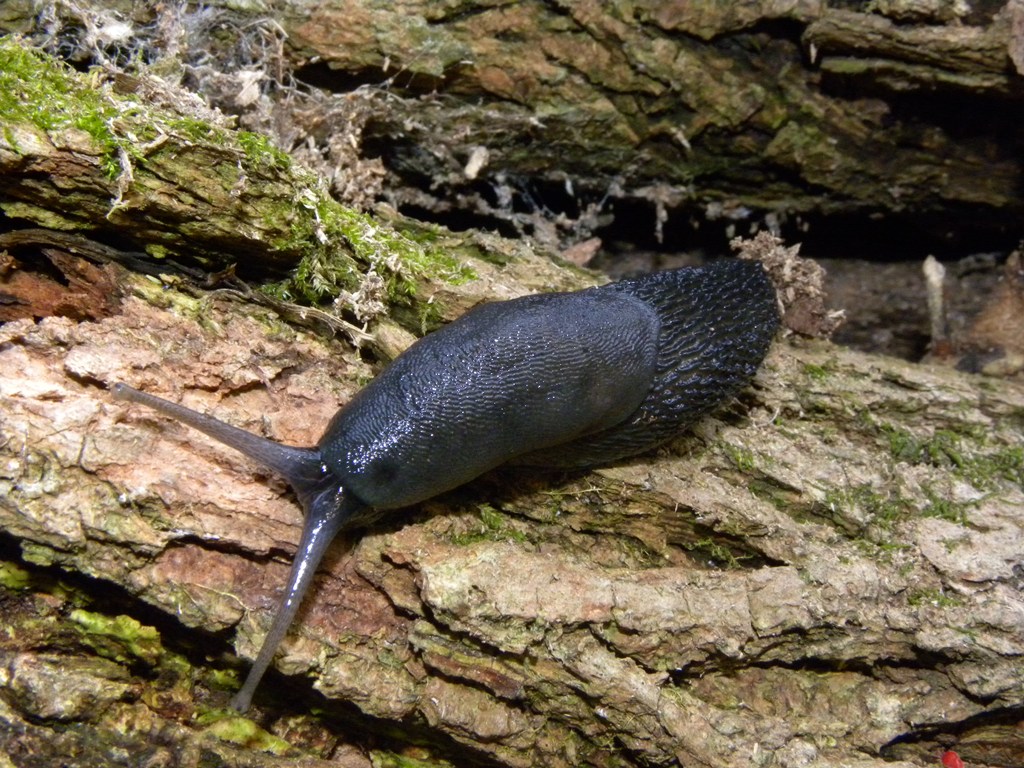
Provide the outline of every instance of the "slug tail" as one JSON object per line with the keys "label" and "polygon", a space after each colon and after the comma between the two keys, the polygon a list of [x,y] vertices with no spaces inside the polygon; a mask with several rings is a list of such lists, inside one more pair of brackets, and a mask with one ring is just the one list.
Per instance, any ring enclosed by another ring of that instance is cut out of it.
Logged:
{"label": "slug tail", "polygon": [[319,473],[320,463],[319,452],[313,449],[297,448],[277,443],[233,426],[209,416],[156,396],[142,392],[122,383],[118,383],[112,386],[112,394],[117,399],[144,405],[200,431],[251,458],[284,477],[301,497]]}
{"label": "slug tail", "polygon": [[701,267],[662,271],[632,280],[624,280],[599,289],[627,293],[643,301],[656,312],[659,323],[656,369],[644,401],[630,417],[611,428],[544,451],[532,453],[520,458],[519,463],[550,466],[590,466],[607,463],[656,448],[729,399],[750,382],[768,351],[779,324],[775,289],[760,263],[727,258]]}
{"label": "slug tail", "polygon": [[231,702],[232,708],[239,712],[246,712],[258,687],[296,615],[304,597],[312,584],[314,575],[330,544],[337,534],[363,506],[359,501],[347,495],[339,488],[325,490],[311,502],[308,507],[298,550],[295,555],[286,589],[267,635],[243,685]]}

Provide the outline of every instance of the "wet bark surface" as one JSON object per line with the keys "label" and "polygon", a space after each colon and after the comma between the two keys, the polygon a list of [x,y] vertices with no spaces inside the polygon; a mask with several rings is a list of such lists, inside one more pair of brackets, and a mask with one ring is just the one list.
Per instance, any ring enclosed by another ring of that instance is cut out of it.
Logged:
{"label": "wet bark surface", "polygon": [[[4,305],[22,307],[0,327],[0,523],[3,533],[0,737],[14,765],[119,764],[328,765],[389,765],[400,759],[493,765],[930,765],[951,746],[971,765],[1011,766],[1021,763],[1024,485],[1024,391],[1019,383],[867,354],[790,333],[779,339],[751,387],[663,451],[584,474],[503,469],[337,543],[248,720],[224,711],[232,688],[263,637],[298,538],[300,510],[284,485],[223,447],[138,407],[112,401],[107,388],[120,380],[289,444],[312,445],[335,410],[417,335],[482,300],[581,286],[595,280],[524,241],[418,225],[382,209],[368,218],[332,203],[314,177],[217,123],[205,134],[167,125],[202,117],[151,96],[158,133],[140,135],[115,120],[114,143],[6,111],[0,158],[8,181],[0,201],[19,229],[57,231],[4,241]],[[820,50],[872,51],[910,33],[887,20],[862,44],[848,28],[863,15],[794,6],[786,18],[805,21]],[[261,292],[222,271],[255,247],[344,295],[309,307],[299,280]],[[680,50],[702,36],[663,9],[643,8],[644,30],[673,30],[667,56],[687,73]],[[258,200],[289,204],[295,216],[259,216],[259,231],[238,226],[256,168],[262,174]],[[524,3],[451,18],[480,42],[494,20],[548,9]],[[585,26],[596,58],[610,20],[576,4],[560,15],[563,24]],[[346,18],[352,52],[387,11],[351,3]],[[920,34],[902,57],[923,68],[937,42]],[[746,30],[761,10],[736,5],[732,29]],[[616,145],[618,113],[610,107],[600,134]],[[622,23],[612,29],[622,56],[636,56]],[[115,88],[82,78],[108,104],[120,104]],[[477,83],[495,82],[501,67],[483,69],[475,49]],[[178,206],[191,225],[182,233],[167,213]],[[584,58],[563,81],[584,86]],[[1000,172],[975,184],[999,186]]]}
{"label": "wet bark surface", "polygon": [[[865,766],[886,746],[915,762],[967,724],[997,724],[1021,702],[1021,441],[1024,394],[1018,385],[848,352],[825,342],[780,341],[751,389],[664,452],[576,477],[521,470],[500,471],[338,544],[276,666],[301,681],[289,688],[286,712],[317,701],[308,685],[378,721],[410,722],[505,765],[660,762],[734,766],[739,755],[771,749],[781,764],[858,759]],[[347,345],[300,335],[241,304],[210,299],[198,314],[152,304],[145,278],[123,274],[120,310],[102,321],[16,321],[3,326],[3,531],[27,563],[91,577],[92,611],[102,612],[104,585],[117,585],[129,615],[147,605],[170,618],[163,631],[214,633],[251,657],[273,610],[299,530],[299,510],[283,486],[231,452],[146,411],[112,401],[104,387],[120,379],[292,444],[311,444],[333,412],[374,371]],[[133,646],[101,664],[79,647],[97,642],[86,626],[75,645],[51,644],[64,608],[51,606],[53,628],[26,633],[23,602],[47,600],[27,584],[7,593],[14,635],[7,641],[8,725],[27,717],[56,725],[68,717],[103,732],[112,713],[126,717],[173,693],[178,709],[147,714],[188,722],[185,713],[226,704],[227,693],[208,689],[210,671],[189,670],[168,690],[157,636],[147,657]],[[108,709],[67,703],[68,668],[84,677]],[[279,680],[269,680],[257,701],[259,715],[280,717]],[[60,669],[61,684],[39,687]]]}

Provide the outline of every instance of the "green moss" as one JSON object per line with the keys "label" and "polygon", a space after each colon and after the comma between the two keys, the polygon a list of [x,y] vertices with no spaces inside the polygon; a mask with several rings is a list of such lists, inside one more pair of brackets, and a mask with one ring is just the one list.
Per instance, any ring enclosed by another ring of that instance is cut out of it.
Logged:
{"label": "green moss", "polygon": [[910,433],[890,425],[883,425],[879,428],[881,433],[888,441],[890,454],[895,461],[906,462],[915,462],[920,454],[919,443]]}
{"label": "green moss", "polygon": [[944,592],[938,589],[922,589],[910,593],[908,596],[908,603],[912,606],[916,606],[930,605],[941,608],[956,607],[963,605],[962,600],[948,595]]}
{"label": "green moss", "polygon": [[[362,283],[367,266],[384,280],[384,298],[389,304],[412,305],[421,279],[456,285],[476,278],[476,273],[453,256],[439,249],[430,249],[363,213],[341,205],[330,197],[322,180],[314,174],[294,169],[305,185],[291,212],[281,212],[293,220],[287,241],[273,244],[279,248],[296,249],[305,254],[289,279],[265,287],[268,292],[282,300],[315,303],[334,300],[341,294],[357,290]],[[275,152],[253,134],[245,140],[251,152]]]}
{"label": "green moss", "polygon": [[[383,299],[391,306],[413,306],[419,282],[425,280],[457,285],[476,278],[475,272],[451,255],[439,250],[429,250],[388,227],[378,224],[369,216],[340,205],[319,189],[319,180],[311,176],[310,183],[297,206],[308,214],[296,218],[287,243],[275,244],[283,248],[300,248],[306,253],[291,276],[283,281],[265,286],[264,290],[279,299],[317,304],[336,299],[339,295],[357,290],[365,277],[358,264],[366,265],[384,280]],[[424,301],[418,308],[420,327],[428,327],[439,311],[438,307]]]}
{"label": "green moss", "polygon": [[[106,176],[114,180],[124,174],[123,159],[131,163],[142,159],[145,145],[163,133],[173,132],[192,140],[227,142],[228,132],[200,121],[170,116],[160,124],[152,122],[159,112],[150,105],[142,105],[135,96],[118,93],[76,72],[60,61],[31,48],[11,37],[0,38],[0,122],[8,124],[30,124],[49,134],[72,130],[86,134],[94,141],[99,154],[99,164]],[[5,128],[4,137],[16,148],[16,134]]]}
{"label": "green moss", "polygon": [[[85,599],[83,595],[71,585],[47,572],[25,567],[22,563],[7,561],[0,561],[0,588],[21,591],[32,591],[50,595],[62,601],[68,601],[74,604],[81,604]],[[31,563],[30,558],[25,558],[25,563]],[[23,555],[26,548],[23,543]]]}
{"label": "green moss", "polygon": [[983,474],[1004,479],[1024,487],[1024,447],[1017,446],[1015,447],[1008,447],[992,452],[978,461],[978,468]]}
{"label": "green moss", "polygon": [[197,721],[198,725],[205,726],[204,732],[224,741],[242,746],[246,748],[267,752],[280,756],[294,751],[293,747],[287,742],[263,729],[253,721],[235,714],[226,714],[222,711],[201,716]]}
{"label": "green moss", "polygon": [[[239,197],[240,212],[268,232],[285,232],[280,236],[268,236],[265,246],[299,262],[289,279],[265,287],[267,292],[281,300],[317,305],[330,303],[363,287],[367,271],[383,278],[383,291],[371,298],[408,310],[407,326],[414,323],[425,329],[437,323],[440,308],[417,297],[422,282],[457,284],[476,278],[475,273],[423,231],[419,242],[333,200],[324,179],[294,163],[291,157],[258,133],[231,131],[205,121],[141,104],[136,97],[122,94],[9,37],[0,39],[0,123],[6,143],[17,149],[20,126],[29,131],[31,125],[48,134],[69,130],[86,135],[94,142],[99,162],[106,176],[119,181],[143,168],[160,169],[163,152],[175,151],[171,141],[165,149],[153,140],[168,135],[201,151],[203,146],[227,149],[239,155],[239,162],[217,162],[207,171],[215,194],[228,193]],[[147,243],[142,245],[153,258],[163,258],[177,252],[174,243]],[[297,191],[291,199],[258,191],[261,184],[283,183]],[[192,245],[188,257],[204,263],[217,258]],[[52,226],[64,229],[74,226],[74,220],[57,217]],[[19,202],[5,204],[8,213],[14,215]],[[48,212],[32,210],[37,221]],[[112,194],[119,201],[121,190],[112,187]]]}
{"label": "green moss", "polygon": [[845,529],[855,532],[861,528],[861,524],[855,521],[866,516],[870,522],[887,530],[892,528],[897,522],[908,518],[914,514],[914,509],[910,502],[897,492],[879,489],[868,482],[855,486],[831,489],[826,493],[824,501],[826,516]]}
{"label": "green moss", "polygon": [[33,583],[32,575],[26,570],[13,562],[0,562],[0,586],[10,590],[23,590],[31,588]]}
{"label": "green moss", "polygon": [[[10,124],[29,123],[48,133],[72,129],[85,133],[94,141],[101,154],[100,162],[107,176],[112,179],[122,174],[121,155],[136,156],[138,144],[155,137],[155,131],[135,120],[130,130],[115,130],[115,125],[123,124],[142,111],[141,105],[131,96],[115,96],[106,88],[83,86],[80,76],[62,63],[39,52],[25,47],[12,37],[0,38],[0,122]],[[11,141],[15,138],[10,131],[4,131]]]}
{"label": "green moss", "polygon": [[159,634],[154,627],[144,625],[129,616],[121,615],[113,617],[78,609],[72,612],[69,618],[81,629],[83,640],[102,656],[121,663],[131,662],[141,660],[152,666],[157,664],[163,655],[163,650]]}
{"label": "green moss", "polygon": [[145,252],[153,258],[158,260],[167,258],[170,254],[167,248],[158,244],[153,243],[145,245]]}
{"label": "green moss", "polygon": [[240,688],[242,683],[237,670],[228,668],[222,669],[212,668],[204,671],[204,679],[207,685],[213,690],[225,692],[236,693]]}
{"label": "green moss", "polygon": [[257,133],[241,131],[236,134],[236,139],[245,154],[244,164],[247,170],[252,170],[273,167],[288,169],[293,168],[293,162],[291,156],[274,146],[267,136]]}
{"label": "green moss", "polygon": [[962,525],[967,525],[968,521],[967,513],[969,509],[976,507],[979,502],[956,502],[944,497],[926,485],[924,491],[929,502],[921,511],[922,516],[939,518]]}
{"label": "green moss", "polygon": [[1017,446],[991,446],[989,436],[980,428],[968,428],[958,431],[949,429],[937,430],[927,436],[919,437],[906,430],[887,424],[877,425],[877,432],[887,440],[890,454],[897,462],[927,465],[946,469],[980,489],[990,489],[998,480],[1008,481],[1024,487],[1024,448]]}
{"label": "green moss", "polygon": [[[877,543],[877,551],[888,556],[898,552],[902,552],[912,549],[911,545],[904,543],[893,541],[883,541]],[[887,557],[887,562],[891,562]]]}
{"label": "green moss", "polygon": [[504,514],[488,504],[480,504],[477,509],[479,518],[479,525],[474,528],[456,533],[451,538],[452,543],[462,546],[466,546],[483,541],[508,541],[525,542],[527,538],[524,533],[512,527]]}
{"label": "green moss", "polygon": [[751,450],[743,446],[739,446],[730,444],[723,444],[722,449],[725,454],[734,466],[742,472],[747,473],[753,472],[757,468],[756,456]]}
{"label": "green moss", "polygon": [[57,559],[55,551],[51,547],[26,540],[21,543],[22,557],[26,563],[46,567],[54,565]]}
{"label": "green moss", "polygon": [[373,768],[451,768],[452,763],[438,759],[421,759],[410,756],[400,755],[391,752],[371,751],[370,758]]}
{"label": "green moss", "polygon": [[182,316],[204,322],[209,315],[204,300],[194,298],[180,291],[168,291],[165,282],[153,277],[140,275],[131,280],[132,289],[135,294],[153,306],[172,310]]}
{"label": "green moss", "polygon": [[701,555],[708,563],[724,569],[731,570],[739,568],[741,564],[739,559],[730,549],[711,537],[705,537],[691,542],[684,543],[683,547],[691,553]]}
{"label": "green moss", "polygon": [[820,383],[826,381],[831,375],[831,371],[828,366],[809,363],[804,365],[803,370],[806,376],[812,380]]}
{"label": "green moss", "polygon": [[[229,143],[229,138],[232,134],[222,129],[216,127],[207,122],[193,118],[183,117],[169,117],[166,121],[165,128],[186,139],[191,142],[200,143],[210,143],[218,145],[225,145]],[[233,134],[236,138],[239,134]]]}
{"label": "green moss", "polygon": [[430,247],[436,245],[443,237],[445,233],[438,225],[427,222],[403,222],[398,230],[407,239],[423,247]]}

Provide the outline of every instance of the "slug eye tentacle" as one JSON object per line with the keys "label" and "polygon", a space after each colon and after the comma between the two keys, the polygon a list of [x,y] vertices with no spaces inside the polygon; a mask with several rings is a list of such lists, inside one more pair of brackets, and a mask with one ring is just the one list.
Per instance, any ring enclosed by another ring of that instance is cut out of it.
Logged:
{"label": "slug eye tentacle", "polygon": [[310,478],[318,475],[321,464],[319,452],[313,449],[297,448],[280,444],[233,426],[207,415],[153,395],[135,389],[123,383],[115,383],[110,390],[116,399],[144,405],[179,421],[208,435],[283,476],[301,497],[310,482]]}
{"label": "slug eye tentacle", "polygon": [[288,582],[269,631],[242,687],[231,703],[240,712],[247,710],[257,687],[285,636],[312,582],[316,570],[333,539],[349,520],[366,506],[354,495],[346,493],[322,461],[319,450],[286,446],[239,429],[214,418],[164,399],[142,392],[119,382],[111,388],[115,398],[144,405],[180,421],[235,449],[285,477],[301,501],[305,516],[299,548],[294,558]]}
{"label": "slug eye tentacle", "polygon": [[238,713],[247,711],[257,687],[272,661],[313,581],[314,574],[335,536],[363,506],[358,500],[347,494],[340,488],[326,490],[313,500],[307,510],[300,543],[293,561],[287,585],[269,631],[242,687],[232,700],[231,705]]}

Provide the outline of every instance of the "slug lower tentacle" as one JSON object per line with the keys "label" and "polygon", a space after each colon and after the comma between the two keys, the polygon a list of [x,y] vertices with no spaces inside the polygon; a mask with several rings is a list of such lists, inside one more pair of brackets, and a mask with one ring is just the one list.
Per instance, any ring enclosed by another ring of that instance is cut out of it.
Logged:
{"label": "slug lower tentacle", "polygon": [[279,610],[234,706],[244,712],[288,628],[330,542],[339,531],[378,512],[409,506],[458,486],[506,462],[555,466],[590,466],[653,449],[735,393],[750,380],[767,351],[778,324],[775,291],[759,263],[729,260],[698,268],[672,270],[576,292],[544,294],[482,305],[411,346],[335,415],[315,448],[292,448],[267,440],[186,408],[117,383],[112,389],[115,397],[146,405],[199,429],[281,474],[296,491],[305,513],[302,538]]}

